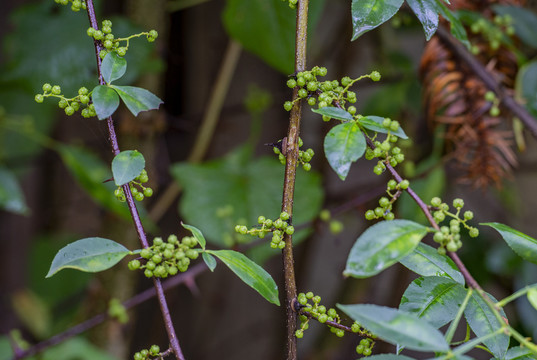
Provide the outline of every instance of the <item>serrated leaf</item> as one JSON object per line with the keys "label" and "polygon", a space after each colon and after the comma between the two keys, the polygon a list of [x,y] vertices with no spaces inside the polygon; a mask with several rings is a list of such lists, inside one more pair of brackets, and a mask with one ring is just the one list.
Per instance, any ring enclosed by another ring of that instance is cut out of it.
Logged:
{"label": "serrated leaf", "polygon": [[414,280],[405,291],[401,299],[399,309],[415,315],[423,319],[436,328],[440,328],[454,319],[466,295],[466,291],[462,285],[446,277],[441,277],[431,276],[426,278],[421,277]]}
{"label": "serrated leaf", "polygon": [[409,255],[399,260],[399,262],[410,270],[422,276],[437,276],[446,277],[451,279],[462,285],[466,284],[464,278],[453,261],[449,257],[440,255],[436,249],[421,242]]}
{"label": "serrated leaf", "polygon": [[344,275],[348,275],[360,278],[370,277],[379,273],[405,257],[413,251],[427,232],[427,227],[408,220],[393,220],[391,221],[382,221],[368,228],[356,241],[349,254]]}
{"label": "serrated leaf", "polygon": [[260,266],[248,258],[244,254],[231,250],[207,250],[206,252],[217,257],[227,266],[244,282],[255,290],[269,302],[279,306],[278,289],[276,284],[270,275]]}
{"label": "serrated leaf", "polygon": [[403,0],[352,0],[351,14],[353,29],[353,34],[352,41],[353,41],[366,32],[372,30],[390,19],[399,9],[403,3]]}
{"label": "serrated leaf", "polygon": [[521,232],[501,223],[492,222],[490,223],[483,223],[479,224],[489,226],[493,228],[500,233],[500,234],[512,250],[524,259],[533,263],[537,264],[537,240]]}
{"label": "serrated leaf", "polygon": [[324,140],[324,147],[325,155],[330,165],[342,181],[346,179],[352,163],[358,160],[365,152],[367,145],[364,135],[355,122],[350,122],[336,125],[329,131]]}
{"label": "serrated leaf", "polygon": [[[477,292],[473,292],[464,313],[466,319],[471,329],[479,338],[490,334],[496,331],[504,325],[497,319],[487,303],[485,302]],[[483,342],[492,353],[495,356],[500,359],[504,359],[509,345],[509,335],[501,334],[488,339]],[[502,308],[500,311],[501,316],[505,319],[507,318]],[[496,301],[489,293],[488,295],[495,303]]]}
{"label": "serrated leaf", "polygon": [[114,241],[98,237],[92,237],[79,240],[72,243],[61,249],[56,255],[46,276],[47,278],[52,276],[59,271],[66,268],[70,268],[88,272],[98,272],[108,269],[113,266],[131,252],[122,245]]}
{"label": "serrated leaf", "polygon": [[105,57],[102,62],[101,71],[104,81],[108,84],[115,80],[119,79],[125,74],[127,66],[127,62],[124,58],[119,56],[116,52],[109,52]]}
{"label": "serrated leaf", "polygon": [[[382,122],[386,118],[372,115],[369,115],[364,117],[359,118],[358,121],[364,128],[380,133],[388,133],[388,129],[382,126]],[[394,132],[395,131],[390,131],[391,134],[396,135],[400,138],[407,139],[408,137],[400,125],[398,130]]]}
{"label": "serrated leaf", "polygon": [[436,31],[438,27],[439,19],[438,11],[435,0],[406,0],[407,3],[422,24],[426,39],[428,41]]}
{"label": "serrated leaf", "polygon": [[0,209],[22,215],[27,215],[29,211],[25,201],[23,192],[18,183],[16,176],[6,168],[0,166]]}
{"label": "serrated leaf", "polygon": [[528,291],[527,296],[528,300],[535,310],[537,310],[537,288],[532,288]]}
{"label": "serrated leaf", "polygon": [[115,112],[119,105],[119,100],[118,93],[111,88],[105,85],[98,85],[93,89],[92,94],[92,99],[98,119],[101,120],[105,119],[112,115]]}
{"label": "serrated leaf", "polygon": [[510,15],[512,19],[512,26],[514,27],[516,35],[527,45],[533,48],[537,48],[537,39],[535,36],[535,29],[537,25],[537,15],[527,8],[515,6],[503,5],[491,5],[494,12],[501,16]]}
{"label": "serrated leaf", "polygon": [[204,250],[205,250],[206,242],[205,238],[202,233],[199,229],[193,226],[182,223],[181,224],[183,227],[191,232],[202,248]]}
{"label": "serrated leaf", "polygon": [[424,351],[448,351],[449,347],[442,334],[436,329],[425,321],[405,312],[396,309],[370,304],[342,305],[338,304],[337,306],[354,320],[377,336],[388,342],[401,345],[413,350]]}
{"label": "serrated leaf", "polygon": [[217,261],[216,261],[215,257],[210,254],[206,252],[202,252],[202,257],[207,266],[210,270],[212,272],[213,272],[217,265]]}
{"label": "serrated leaf", "polygon": [[352,115],[348,112],[346,110],[335,107],[322,107],[324,108],[316,109],[312,109],[313,112],[321,115],[345,121],[352,121],[354,120]]}
{"label": "serrated leaf", "polygon": [[142,88],[131,86],[126,86],[110,85],[119,95],[131,113],[136,116],[141,112],[151,110],[158,109],[163,102],[162,100],[148,90]]}
{"label": "serrated leaf", "polygon": [[142,154],[136,150],[127,150],[121,152],[113,158],[112,165],[111,164],[114,181],[117,186],[121,186],[128,183],[138,177],[142,171],[145,167],[145,160]]}

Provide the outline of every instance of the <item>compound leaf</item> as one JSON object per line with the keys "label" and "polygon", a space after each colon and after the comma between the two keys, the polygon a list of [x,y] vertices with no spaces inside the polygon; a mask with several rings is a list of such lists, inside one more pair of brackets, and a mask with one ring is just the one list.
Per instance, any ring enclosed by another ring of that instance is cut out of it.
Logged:
{"label": "compound leaf", "polygon": [[190,231],[198,242],[202,248],[204,250],[205,250],[206,242],[205,238],[202,233],[199,229],[193,226],[182,223],[181,225],[186,229]]}
{"label": "compound leaf", "polygon": [[335,107],[322,107],[324,108],[316,109],[312,109],[313,112],[316,113],[333,118],[340,120],[347,121],[353,121],[353,116],[348,112],[346,110]]}
{"label": "compound leaf", "polygon": [[407,3],[422,24],[426,39],[428,41],[436,31],[438,27],[439,21],[439,17],[437,8],[435,0],[406,0]]}

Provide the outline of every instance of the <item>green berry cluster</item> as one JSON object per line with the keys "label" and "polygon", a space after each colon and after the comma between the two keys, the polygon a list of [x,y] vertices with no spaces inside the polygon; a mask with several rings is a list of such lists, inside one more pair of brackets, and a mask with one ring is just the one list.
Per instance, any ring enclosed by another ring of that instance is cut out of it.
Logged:
{"label": "green berry cluster", "polygon": [[258,223],[261,227],[254,227],[250,229],[244,225],[235,225],[235,231],[240,234],[256,236],[263,239],[268,233],[272,233],[272,237],[270,246],[275,249],[277,248],[282,249],[285,247],[284,234],[292,235],[295,230],[293,226],[289,224],[290,215],[286,212],[282,212],[278,218],[274,220],[268,219],[264,216],[258,216]]}
{"label": "green berry cluster", "polygon": [[91,103],[91,94],[87,88],[83,87],[78,89],[78,95],[72,98],[66,98],[62,93],[61,87],[58,85],[53,85],[46,83],[42,86],[43,94],[35,94],[35,101],[38,103],[42,103],[46,97],[54,97],[59,99],[58,106],[65,111],[66,115],[71,116],[82,108],[81,115],[86,118],[96,116],[94,105]]}
{"label": "green berry cluster", "polygon": [[366,337],[366,339],[362,339],[357,350],[358,353],[366,356],[370,355],[375,342],[373,341],[376,337],[361,326],[355,321],[350,328],[341,325],[341,318],[335,308],[327,308],[321,304],[321,297],[311,292],[297,294],[297,301],[300,305],[299,318],[301,322],[300,329],[296,330],[295,335],[298,338],[302,338],[305,330],[309,329],[309,320],[316,319],[319,323],[326,324],[337,337],[343,337],[346,330],[353,333]]}
{"label": "green berry cluster", "polygon": [[[144,168],[138,177],[136,177],[133,181],[129,182],[130,189],[133,196],[136,201],[143,201],[145,197],[151,197],[153,194],[153,188],[144,186],[143,184],[148,182],[148,177],[147,172]],[[119,201],[124,202],[126,201],[125,195],[122,187],[118,186],[114,193],[114,194]]]}
{"label": "green berry cluster", "polygon": [[298,0],[281,0],[284,1],[288,1],[288,4],[291,9],[296,9],[297,3],[298,5]]}
{"label": "green berry cluster", "polygon": [[400,139],[391,132],[396,132],[400,127],[399,122],[385,117],[382,124],[383,127],[388,130],[388,133],[385,140],[381,142],[380,140],[374,140],[374,148],[366,148],[365,157],[367,160],[371,160],[375,158],[379,159],[373,170],[375,174],[380,175],[386,170],[386,164],[389,164],[394,167],[401,163],[406,159],[400,147],[393,145]]}
{"label": "green berry cluster", "polygon": [[[309,147],[306,151],[300,150],[303,145],[303,141],[299,136],[298,142],[299,150],[298,159],[299,162],[302,166],[305,171],[311,171],[311,166],[310,162],[314,155],[314,150]],[[286,160],[286,149],[282,148],[287,146],[283,141],[279,141],[273,148],[274,154],[278,155],[280,163],[285,166]]]}
{"label": "green berry cluster", "polygon": [[[484,37],[489,44],[491,50],[498,50],[500,46],[504,41],[505,35],[512,36],[515,34],[515,29],[512,24],[513,20],[510,15],[506,14],[505,16],[498,15],[494,17],[492,22],[484,18],[481,18],[471,24],[470,29],[472,33],[479,34]],[[473,45],[471,48],[472,53],[479,55],[480,49],[477,45]]]}
{"label": "green berry cluster", "polygon": [[112,21],[107,19],[102,21],[102,25],[101,30],[91,27],[87,29],[87,35],[95,40],[100,42],[104,49],[100,51],[99,55],[102,60],[109,52],[114,51],[121,57],[125,56],[126,52],[128,51],[130,39],[137,37],[146,36],[148,42],[154,42],[158,36],[158,32],[155,30],[132,35],[124,38],[115,38],[115,37],[112,31]]}
{"label": "green berry cluster", "polygon": [[148,349],[144,349],[134,354],[134,360],[143,360],[155,358],[161,358],[160,349],[161,348],[157,345],[153,345]]}
{"label": "green berry cluster", "polygon": [[143,274],[147,277],[154,277],[165,278],[169,275],[173,276],[179,272],[184,272],[187,270],[191,260],[197,259],[199,255],[199,251],[193,248],[198,244],[196,238],[187,236],[183,237],[180,242],[176,235],[171,234],[166,241],[159,237],[154,238],[152,246],[142,249],[140,253],[141,258],[146,260],[144,265],[139,259],[131,260],[128,264],[129,270],[145,269]]}
{"label": "green berry cluster", "polygon": [[324,209],[320,212],[319,216],[320,220],[327,222],[329,222],[329,228],[331,233],[335,235],[340,233],[343,231],[344,227],[343,223],[337,220],[335,220],[331,219],[331,214],[329,210],[325,209]]}
{"label": "green berry cluster", "polygon": [[121,324],[124,324],[128,322],[128,315],[126,309],[117,298],[112,298],[109,302],[108,313],[109,317],[117,319]]}
{"label": "green berry cluster", "polygon": [[489,113],[491,116],[496,117],[500,115],[500,110],[499,106],[500,102],[499,98],[496,97],[495,93],[491,91],[487,91],[484,96],[485,101],[492,103]]}
{"label": "green berry cluster", "polygon": [[449,226],[441,226],[439,230],[434,233],[433,240],[439,244],[438,253],[444,254],[448,251],[453,252],[457,251],[462,245],[461,236],[461,225],[465,227],[468,230],[471,237],[476,237],[480,234],[478,229],[467,224],[468,221],[473,219],[474,215],[472,211],[465,211],[461,219],[460,215],[464,206],[464,201],[459,198],[453,200],[453,206],[456,210],[456,213],[449,212],[449,205],[445,203],[438,197],[434,197],[431,201],[431,205],[430,207],[433,212],[433,219],[439,224],[445,220],[446,220],[446,216],[450,217]]}
{"label": "green berry cluster", "polygon": [[410,185],[409,181],[405,179],[398,183],[395,179],[390,179],[387,184],[387,188],[386,192],[389,197],[384,196],[379,199],[379,206],[372,210],[367,210],[364,217],[368,220],[372,220],[382,218],[386,220],[392,220],[396,217],[392,211],[394,202],[397,200],[404,190],[408,189],[409,185]]}
{"label": "green berry cluster", "polygon": [[62,5],[69,5],[67,4],[71,3],[71,10],[75,12],[77,12],[81,10],[81,9],[86,10],[86,5],[85,1],[79,0],[55,0],[56,3]]}
{"label": "green berry cluster", "polygon": [[[298,98],[293,101],[306,98],[308,103],[311,107],[316,105],[321,108],[336,104],[343,108],[346,102],[352,103],[356,103],[357,99],[356,93],[348,89],[355,83],[364,78],[370,78],[374,81],[380,81],[380,73],[374,70],[372,73],[353,79],[347,76],[342,78],[341,81],[336,80],[330,81],[318,81],[317,76],[326,76],[327,72],[327,68],[315,66],[312,70],[298,73],[287,81],[287,86],[290,88],[298,87]],[[293,104],[292,100],[284,102],[284,109],[289,112],[292,108]],[[347,111],[353,115],[357,111],[352,105]],[[323,120],[330,121],[329,117],[323,116]]]}

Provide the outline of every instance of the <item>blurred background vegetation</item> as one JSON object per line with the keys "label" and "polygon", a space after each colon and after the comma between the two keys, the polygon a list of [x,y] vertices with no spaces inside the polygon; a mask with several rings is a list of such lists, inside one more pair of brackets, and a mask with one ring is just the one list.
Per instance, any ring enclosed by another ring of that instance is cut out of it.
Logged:
{"label": "blurred background vegetation", "polygon": [[[213,247],[232,247],[246,251],[282,284],[279,251],[267,250],[268,246],[234,234],[235,223],[254,224],[258,215],[276,218],[280,208],[283,170],[269,145],[286,136],[288,116],[281,105],[292,96],[285,83],[294,66],[294,14],[283,1],[195,0],[125,0],[97,3],[99,19],[111,18],[117,36],[156,28],[160,38],[153,44],[133,39],[128,56],[128,72],[121,82],[146,87],[165,101],[160,110],[141,114],[137,119],[122,109],[115,116],[121,150],[136,149],[144,154],[154,196],[143,202],[144,223],[151,237],[182,233],[181,220],[201,228]],[[86,15],[48,1],[3,0],[0,4],[0,238],[1,249],[0,274],[0,359],[10,359],[9,336],[20,344],[42,341],[100,312],[106,312],[111,299],[125,300],[152,286],[150,281],[127,269],[126,264],[96,275],[67,270],[49,279],[44,279],[55,253],[68,242],[96,235],[118,241],[133,250],[139,247],[126,206],[116,201],[109,183],[111,154],[104,121],[66,115],[51,101],[39,105],[33,101],[44,82],[61,85],[65,94],[74,94],[79,86],[93,87],[96,83],[95,58]],[[311,0],[308,67],[327,66],[329,79],[358,76],[377,69],[383,76],[380,84],[362,80],[357,87],[359,113],[397,118],[414,142],[405,144],[407,163],[402,171],[426,202],[433,196],[463,197],[479,222],[494,221],[505,223],[532,236],[537,236],[534,217],[537,158],[535,139],[516,131],[508,119],[498,125],[507,136],[518,161],[498,179],[476,189],[477,182],[456,164],[443,136],[447,127],[425,116],[418,66],[426,44],[421,26],[405,7],[392,21],[350,43],[352,28],[348,0]],[[344,279],[342,273],[350,247],[367,225],[363,215],[384,194],[387,177],[372,174],[374,163],[360,159],[342,183],[323,157],[322,142],[329,126],[304,107],[301,135],[306,147],[316,150],[311,173],[298,169],[294,224],[301,230],[297,235],[296,262],[298,291],[311,291],[322,296],[324,304],[367,302],[396,307],[412,275],[399,264],[368,280]],[[285,312],[266,302],[221,266],[213,273],[204,272],[166,293],[181,345],[187,359],[280,359],[284,350]],[[42,359],[124,359],[156,342],[164,349],[167,341],[157,302],[152,299],[128,312],[129,323],[109,321],[44,353]],[[478,281],[498,299],[525,285],[537,282],[536,266],[524,264],[491,232],[482,229],[480,238],[465,241],[460,255]],[[300,359],[348,359],[354,357],[357,340],[347,335],[342,341],[316,323],[299,342]],[[524,298],[508,309],[510,321],[535,339],[537,315]],[[417,207],[404,196],[398,202],[396,216],[422,221]],[[536,53],[524,41],[515,43],[528,60]],[[331,210],[329,220],[319,220],[321,209]],[[390,345],[380,344],[375,350],[388,350]]]}

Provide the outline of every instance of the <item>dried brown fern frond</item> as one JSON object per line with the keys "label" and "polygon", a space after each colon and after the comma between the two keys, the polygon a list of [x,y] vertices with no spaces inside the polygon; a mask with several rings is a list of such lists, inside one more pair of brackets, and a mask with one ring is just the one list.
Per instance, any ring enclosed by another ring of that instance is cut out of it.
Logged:
{"label": "dried brown fern frond", "polygon": [[[476,187],[487,187],[492,183],[499,186],[503,178],[510,175],[512,167],[518,164],[513,148],[513,136],[510,125],[511,115],[503,108],[499,116],[492,116],[489,111],[492,104],[484,99],[488,89],[469,66],[461,61],[438,37],[433,37],[426,46],[421,60],[420,69],[422,77],[425,110],[429,124],[433,127],[443,124],[446,129],[445,134],[447,151],[456,162],[462,173],[458,176],[461,181],[470,183]],[[492,50],[487,41],[475,35],[469,40],[480,49],[477,59],[493,76],[497,82],[506,88],[512,88],[517,70],[517,64],[514,55],[503,47]],[[453,8],[478,11],[491,17],[490,5],[494,3],[511,4],[521,2],[517,1],[452,1]]]}

